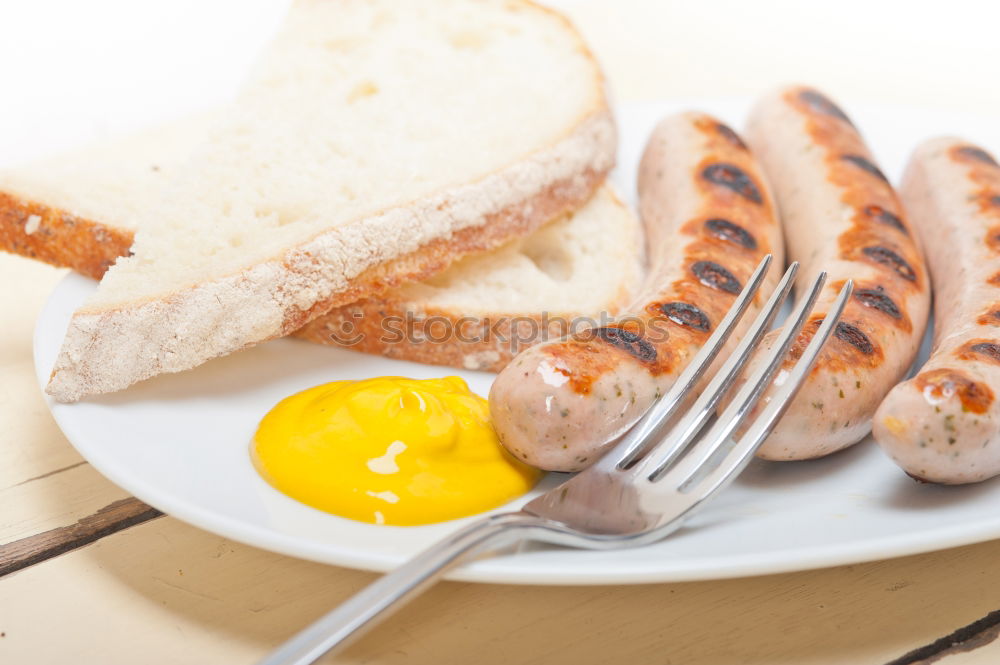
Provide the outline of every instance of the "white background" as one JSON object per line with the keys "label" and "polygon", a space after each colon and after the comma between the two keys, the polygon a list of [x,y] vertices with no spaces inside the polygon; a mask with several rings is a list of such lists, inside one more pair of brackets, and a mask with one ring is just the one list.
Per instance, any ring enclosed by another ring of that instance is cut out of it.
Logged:
{"label": "white background", "polygon": [[[619,99],[753,95],[785,82],[806,82],[826,89],[849,107],[852,102],[889,102],[996,114],[1000,123],[1000,0],[903,1],[871,0],[559,0],[552,3],[565,8],[592,43]],[[121,133],[222,103],[234,90],[254,55],[277,27],[287,0],[85,0],[0,0],[0,165],[8,165],[92,138]]]}

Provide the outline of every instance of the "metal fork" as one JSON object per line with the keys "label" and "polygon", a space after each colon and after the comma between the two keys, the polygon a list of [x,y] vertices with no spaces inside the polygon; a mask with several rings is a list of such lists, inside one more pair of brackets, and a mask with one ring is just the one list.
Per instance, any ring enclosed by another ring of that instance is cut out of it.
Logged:
{"label": "metal fork", "polygon": [[789,347],[806,322],[826,280],[826,272],[816,278],[789,317],[776,343],[704,434],[699,436],[764,336],[789,293],[799,265],[793,262],[737,347],[692,404],[691,395],[750,304],[771,264],[770,255],[760,263],[725,318],[668,392],[656,402],[637,424],[596,464],[526,504],[520,511],[496,514],[474,522],[377,580],[274,651],[260,665],[305,665],[376,624],[473,553],[525,539],[582,548],[605,549],[641,546],[664,538],[741,472],[792,400],[841,315],[853,287],[848,280],[792,371],[746,427],[739,431],[784,360]]}

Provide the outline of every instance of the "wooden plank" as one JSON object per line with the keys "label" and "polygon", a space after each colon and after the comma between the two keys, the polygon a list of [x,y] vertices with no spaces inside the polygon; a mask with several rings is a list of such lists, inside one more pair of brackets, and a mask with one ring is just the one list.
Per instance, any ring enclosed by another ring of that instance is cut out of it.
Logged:
{"label": "wooden plank", "polygon": [[936,665],[997,665],[1000,661],[1000,650],[994,646],[981,648],[974,651],[955,654],[947,654],[941,659],[928,661],[928,665],[933,662]]}
{"label": "wooden plank", "polygon": [[114,502],[79,520],[75,524],[57,528],[0,545],[0,577],[86,545],[111,534],[157,517],[163,513],[130,496]]}
{"label": "wooden plank", "polygon": [[[1000,589],[991,582],[1000,576],[1000,541],[897,560],[791,574],[713,582],[612,587],[528,587],[448,583],[436,587],[334,660],[338,663],[508,665],[512,663],[556,665],[597,662],[680,663],[687,665],[882,665],[1000,607]],[[372,574],[304,562],[243,546],[164,517],[114,534],[82,548],[0,579],[0,662],[100,662],[107,665],[141,662],[153,665],[198,662],[254,662],[275,645],[373,579]],[[53,602],[52,589],[73,589],[73,596],[94,602]],[[1000,662],[994,643],[990,648],[994,662]]]}
{"label": "wooden plank", "polygon": [[[82,458],[66,441],[48,411],[34,375],[32,345],[34,322],[48,294],[65,272],[27,259],[0,253],[0,284],[15,286],[0,289],[0,318],[3,322],[0,340],[0,410],[3,426],[0,430],[0,491],[30,479],[80,462]],[[0,501],[0,524],[8,506]]]}
{"label": "wooden plank", "polygon": [[73,524],[112,503],[129,497],[129,493],[110,482],[85,462],[81,461],[67,467],[51,471],[38,477],[23,481],[13,486],[0,490],[0,546],[15,540],[23,539],[36,534]]}

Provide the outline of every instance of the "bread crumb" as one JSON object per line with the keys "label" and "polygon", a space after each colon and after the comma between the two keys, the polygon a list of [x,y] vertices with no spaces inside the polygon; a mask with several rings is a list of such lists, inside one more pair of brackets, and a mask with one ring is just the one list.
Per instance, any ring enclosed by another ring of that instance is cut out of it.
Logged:
{"label": "bread crumb", "polygon": [[41,221],[41,217],[35,214],[31,214],[28,218],[25,224],[24,230],[27,235],[31,235],[39,229]]}

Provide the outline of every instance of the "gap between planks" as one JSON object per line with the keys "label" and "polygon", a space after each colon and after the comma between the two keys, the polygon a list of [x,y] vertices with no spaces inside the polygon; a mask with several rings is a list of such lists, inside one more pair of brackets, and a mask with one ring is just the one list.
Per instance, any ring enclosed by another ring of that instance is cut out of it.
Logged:
{"label": "gap between planks", "polygon": [[51,477],[57,474],[74,469],[87,464],[87,460],[81,460],[77,462],[39,475],[31,477],[16,483],[10,487],[16,487],[35,481]]}
{"label": "gap between planks", "polygon": [[970,652],[994,642],[1000,634],[1000,610],[995,610],[980,619],[960,628],[945,636],[929,644],[911,651],[898,658],[891,661],[885,665],[929,665],[936,663],[949,656],[965,652]]}
{"label": "gap between planks", "polygon": [[0,546],[0,577],[42,562],[59,555],[76,549],[127,528],[161,516],[161,512],[133,497],[129,497],[114,502],[79,520],[74,524],[53,529],[17,540]]}

